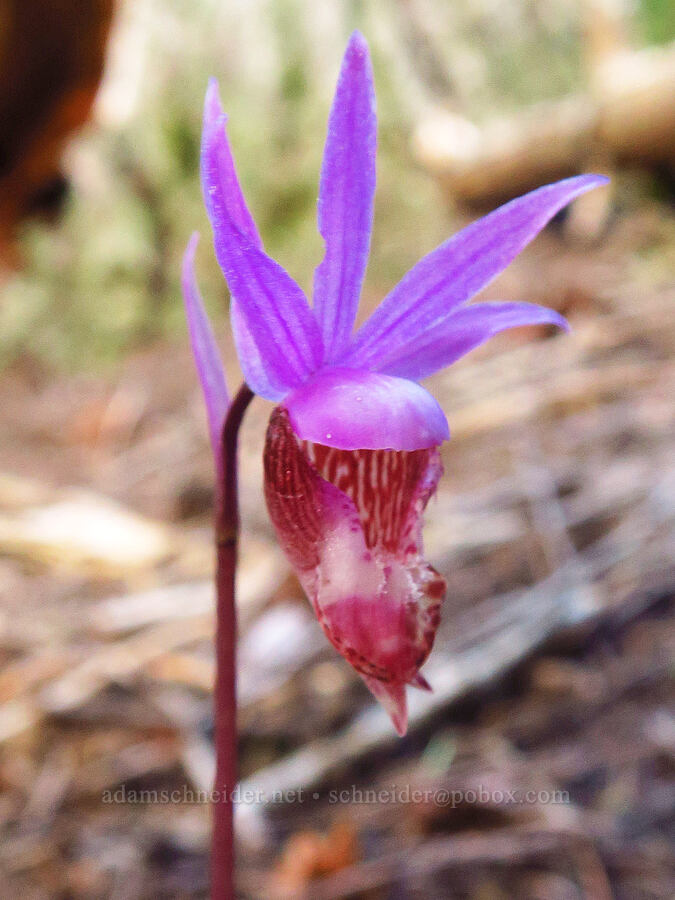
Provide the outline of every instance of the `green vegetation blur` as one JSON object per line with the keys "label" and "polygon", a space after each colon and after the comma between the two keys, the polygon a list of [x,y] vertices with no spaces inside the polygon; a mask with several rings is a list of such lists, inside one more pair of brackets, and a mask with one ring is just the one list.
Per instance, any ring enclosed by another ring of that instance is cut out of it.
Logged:
{"label": "green vegetation blur", "polygon": [[[308,292],[322,249],[315,225],[317,186],[327,117],[341,56],[350,31],[359,27],[370,42],[374,61],[380,121],[375,236],[366,291],[381,297],[418,258],[446,237],[455,227],[433,180],[414,163],[409,146],[410,129],[427,106],[446,101],[477,122],[489,114],[583,88],[582,41],[577,5],[561,0],[457,0],[407,4],[383,0],[316,3],[311,0],[256,0],[234,3],[211,0],[128,0],[120,5],[109,49],[109,62],[92,123],[70,143],[63,163],[72,188],[57,224],[25,224],[18,245],[24,266],[3,285],[0,309],[0,367],[28,355],[44,365],[74,370],[106,367],[152,340],[186,340],[179,286],[180,259],[187,239],[195,228],[203,234],[197,260],[201,288],[219,330],[227,327],[227,289],[215,263],[198,181],[201,107],[208,76],[218,77],[233,150],[248,201],[267,247]],[[675,33],[669,0],[643,0],[631,21],[636,45],[671,40]]]}

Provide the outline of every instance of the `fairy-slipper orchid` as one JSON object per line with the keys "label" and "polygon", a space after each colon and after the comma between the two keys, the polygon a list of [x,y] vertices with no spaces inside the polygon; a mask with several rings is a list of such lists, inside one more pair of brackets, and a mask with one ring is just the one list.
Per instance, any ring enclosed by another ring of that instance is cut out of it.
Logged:
{"label": "fairy-slipper orchid", "polygon": [[[270,419],[264,453],[266,502],[281,545],[293,565],[327,636],[387,709],[399,734],[406,732],[406,685],[430,689],[419,670],[431,651],[445,589],[444,580],[423,560],[421,517],[442,473],[438,448],[449,436],[447,421],[437,402],[417,381],[452,363],[505,328],[542,323],[567,328],[566,320],[553,310],[527,303],[467,303],[514,259],[558,211],[580,194],[607,181],[602,175],[583,175],[542,187],[506,204],[458,233],[416,264],[354,335],[353,328],[368,256],[375,184],[376,113],[368,44],[355,32],[347,46],[330,115],[319,189],[318,221],[326,252],[315,273],[312,307],[293,278],[266,254],[237,179],[215,81],[210,82],[206,97],[202,149],[202,184],[217,257],[231,290],[231,321],[241,367],[252,391],[278,403]],[[192,271],[197,237],[193,236],[184,260],[183,284],[192,344],[205,397],[216,463],[220,462],[219,434],[227,407],[225,381]]]}

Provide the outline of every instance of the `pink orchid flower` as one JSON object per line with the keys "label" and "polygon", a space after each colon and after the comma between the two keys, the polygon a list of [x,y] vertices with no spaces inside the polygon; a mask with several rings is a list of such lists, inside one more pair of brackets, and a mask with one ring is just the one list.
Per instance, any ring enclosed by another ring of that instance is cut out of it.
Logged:
{"label": "pink orchid flower", "polygon": [[[422,514],[442,475],[439,447],[450,435],[441,406],[418,381],[458,360],[500,331],[521,325],[554,324],[567,329],[566,320],[555,311],[529,303],[467,303],[493,280],[562,208],[579,195],[608,181],[601,175],[583,175],[542,187],[505,205],[450,238],[411,269],[355,334],[353,330],[369,250],[375,185],[376,119],[372,72],[367,43],[355,32],[347,47],[330,116],[319,189],[318,222],[326,253],[315,273],[312,306],[294,279],[266,253],[238,183],[215,81],[210,82],[206,97],[202,149],[202,191],[213,228],[215,252],[231,291],[231,323],[246,384],[257,394],[277,403],[269,423],[264,453],[265,498],[278,538],[333,646],[351,663],[389,713],[397,731],[404,735],[407,725],[406,685],[430,689],[420,670],[432,648],[445,592],[445,580],[423,559]],[[204,394],[217,466],[220,458],[220,435],[229,400],[219,354],[197,289],[193,268],[197,237],[193,235],[184,259],[183,286],[192,345]]]}

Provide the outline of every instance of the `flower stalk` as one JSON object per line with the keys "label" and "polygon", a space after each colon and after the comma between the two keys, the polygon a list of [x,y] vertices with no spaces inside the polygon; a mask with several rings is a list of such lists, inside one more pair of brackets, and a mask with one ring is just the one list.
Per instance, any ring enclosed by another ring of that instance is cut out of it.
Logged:
{"label": "flower stalk", "polygon": [[224,422],[221,438],[221,458],[216,499],[215,532],[217,557],[216,588],[217,597],[216,606],[217,623],[216,638],[216,678],[214,702],[214,733],[216,761],[211,862],[211,895],[214,900],[234,900],[234,809],[233,798],[237,780],[236,619],[235,579],[238,547],[239,521],[237,470],[238,433],[245,412],[254,395],[244,382],[233,399]]}

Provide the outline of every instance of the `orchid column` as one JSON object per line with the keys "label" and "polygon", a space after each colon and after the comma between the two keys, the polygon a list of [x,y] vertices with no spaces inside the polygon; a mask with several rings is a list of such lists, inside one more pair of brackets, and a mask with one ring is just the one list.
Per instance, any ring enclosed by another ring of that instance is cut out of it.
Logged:
{"label": "orchid column", "polygon": [[[365,39],[354,32],[346,50],[330,116],[319,190],[318,221],[326,252],[315,273],[312,306],[292,276],[266,254],[237,179],[215,81],[210,82],[206,97],[202,149],[202,181],[206,206],[213,227],[215,252],[231,291],[231,324],[246,384],[230,407],[218,352],[192,274],[197,236],[192,237],[184,261],[183,286],[192,346],[205,397],[218,478],[218,613],[216,717],[217,790],[234,786],[234,568],[236,556],[236,434],[252,391],[278,404],[270,418],[264,450],[265,498],[278,537],[330,642],[350,662],[388,712],[399,735],[407,728],[406,686],[431,690],[420,670],[432,648],[445,590],[443,578],[423,559],[422,513],[442,474],[439,447],[450,435],[442,408],[418,381],[449,365],[502,330],[520,325],[553,324],[566,329],[567,322],[555,311],[528,303],[469,303],[473,295],[488,285],[567,202],[608,180],[598,175],[577,176],[533,191],[475,222],[422,259],[392,290],[358,332],[352,333],[369,251],[375,184],[376,114],[371,64]],[[232,897],[231,804],[226,800],[215,805],[213,897]]]}

